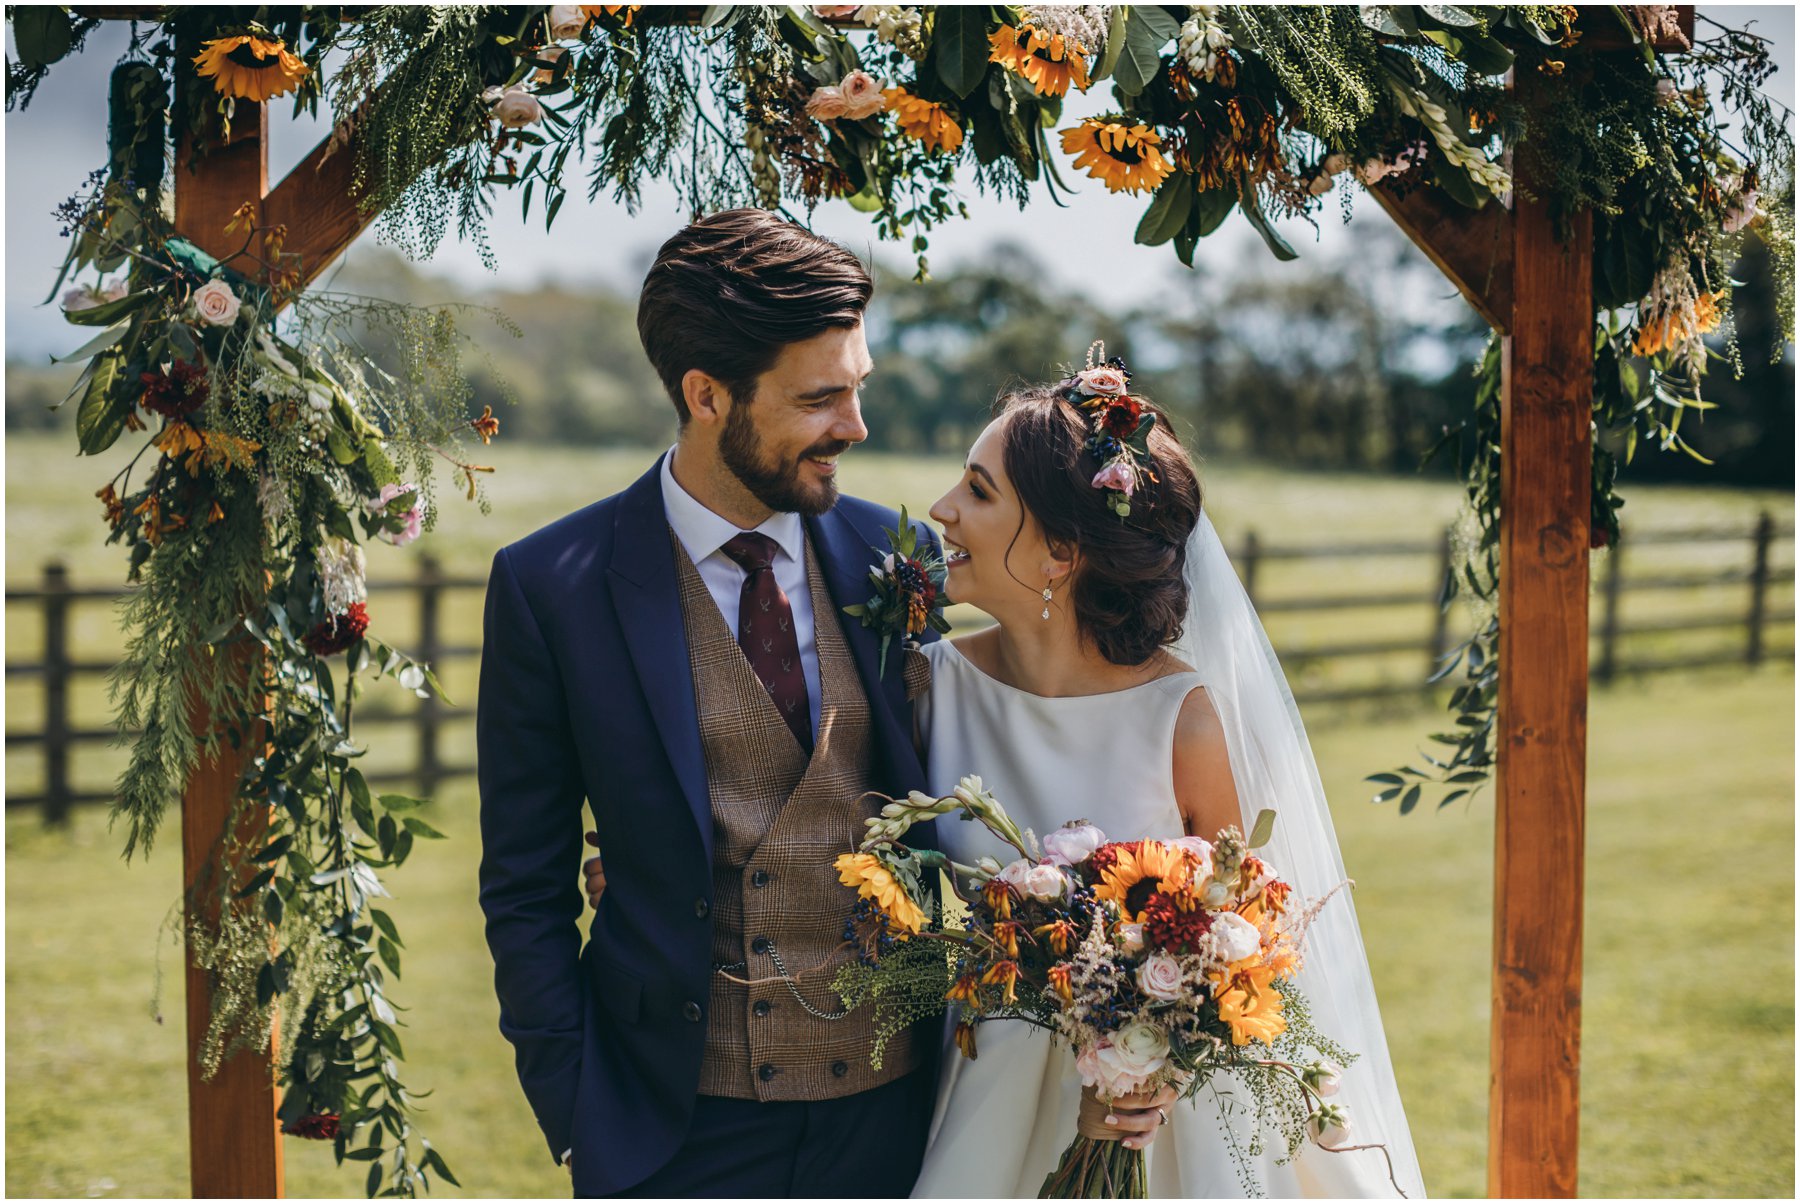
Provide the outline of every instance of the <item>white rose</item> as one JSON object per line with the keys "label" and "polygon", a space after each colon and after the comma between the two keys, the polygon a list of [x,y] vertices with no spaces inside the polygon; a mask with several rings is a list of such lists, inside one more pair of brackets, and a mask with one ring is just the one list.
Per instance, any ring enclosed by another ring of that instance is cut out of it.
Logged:
{"label": "white rose", "polygon": [[515,86],[507,89],[494,103],[492,114],[506,129],[519,129],[542,120],[543,112],[540,102],[523,88]]}
{"label": "white rose", "polygon": [[1172,1002],[1182,997],[1182,970],[1176,959],[1168,954],[1159,952],[1151,955],[1139,968],[1137,975],[1137,984],[1145,995],[1153,999]]}
{"label": "white rose", "polygon": [[1085,1085],[1093,1086],[1114,1097],[1135,1092],[1166,1064],[1170,1050],[1166,1034],[1156,1025],[1139,1022],[1127,1026],[1114,1034],[1110,1040],[1093,1049],[1087,1066],[1083,1067],[1079,1058],[1077,1064]]}
{"label": "white rose", "polygon": [[1087,860],[1106,840],[1104,833],[1097,827],[1091,824],[1077,824],[1060,828],[1045,835],[1041,844],[1045,855],[1053,864],[1066,865],[1077,865]]}
{"label": "white rose", "polygon": [[1216,917],[1211,927],[1211,933],[1215,939],[1222,958],[1228,963],[1240,961],[1257,953],[1261,947],[1261,935],[1256,926],[1235,912],[1223,912]]}
{"label": "white rose", "polygon": [[1127,955],[1134,955],[1144,948],[1145,941],[1142,923],[1128,923],[1120,924],[1120,934],[1119,938],[1121,948]]}
{"label": "white rose", "polygon": [[1329,1149],[1345,1144],[1350,1136],[1351,1123],[1347,1109],[1341,1105],[1325,1104],[1309,1120],[1308,1125],[1312,1138],[1319,1146]]}
{"label": "white rose", "polygon": [[236,322],[242,303],[224,280],[213,279],[204,285],[193,294],[192,303],[194,310],[203,321],[213,326],[229,326]]}
{"label": "white rose", "polygon": [[1035,864],[1029,859],[1022,858],[1012,862],[995,875],[995,879],[1015,888],[1019,893],[1024,894],[1027,877]]}
{"label": "white rose", "polygon": [[1659,78],[1656,82],[1655,89],[1658,104],[1666,105],[1674,99],[1678,92],[1678,88],[1674,80],[1669,78]]}
{"label": "white rose", "polygon": [[1309,1066],[1302,1074],[1305,1081],[1320,1097],[1332,1097],[1340,1090],[1342,1070],[1336,1063],[1329,1061],[1320,1061]]}
{"label": "white rose", "polygon": [[550,33],[552,40],[560,41],[580,38],[588,20],[579,5],[557,5],[550,7],[549,13]]}
{"label": "white rose", "polygon": [[1022,885],[1023,893],[1028,897],[1048,902],[1062,898],[1067,891],[1067,880],[1061,870],[1052,865],[1039,864],[1031,867],[1025,874]]}

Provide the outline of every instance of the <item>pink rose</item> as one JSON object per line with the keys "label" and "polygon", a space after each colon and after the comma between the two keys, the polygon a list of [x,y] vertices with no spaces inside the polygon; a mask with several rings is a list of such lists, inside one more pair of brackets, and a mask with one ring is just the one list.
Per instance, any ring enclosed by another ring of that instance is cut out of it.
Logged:
{"label": "pink rose", "polygon": [[1144,933],[1144,926],[1140,923],[1128,923],[1120,924],[1119,934],[1120,948],[1128,955],[1134,955],[1143,950],[1145,942]]}
{"label": "pink rose", "polygon": [[1139,968],[1137,975],[1138,986],[1146,996],[1156,1000],[1172,1002],[1183,996],[1181,967],[1175,958],[1165,953],[1158,952],[1150,956]]}
{"label": "pink rose", "polygon": [[1121,459],[1112,461],[1103,467],[1094,477],[1091,483],[1094,488],[1121,491],[1128,497],[1132,495],[1136,482],[1132,465]]}
{"label": "pink rose", "polygon": [[522,87],[514,86],[507,89],[495,100],[492,113],[506,129],[517,129],[542,121],[543,111],[540,102]]}
{"label": "pink rose", "polygon": [[1031,867],[1023,876],[1022,891],[1027,897],[1047,902],[1061,899],[1067,891],[1067,880],[1061,870],[1050,864],[1039,864]]}
{"label": "pink rose", "polygon": [[1351,1125],[1348,1111],[1343,1105],[1325,1104],[1309,1119],[1308,1128],[1313,1140],[1323,1148],[1330,1149],[1344,1144],[1349,1140]]}
{"label": "pink rose", "polygon": [[812,5],[813,12],[818,16],[829,19],[843,19],[855,16],[862,5]]}
{"label": "pink rose", "polygon": [[1021,858],[1009,864],[993,877],[997,880],[1013,887],[1019,894],[1023,895],[1027,877],[1035,863],[1028,859]]}
{"label": "pink rose", "polygon": [[242,304],[228,284],[218,279],[210,281],[195,292],[192,298],[192,304],[199,317],[210,326],[230,326],[236,321]]}
{"label": "pink rose", "polygon": [[852,120],[869,117],[881,111],[885,105],[885,99],[880,83],[867,73],[859,70],[851,73],[842,80],[839,87],[844,107],[844,116]]}
{"label": "pink rose", "polygon": [[[551,46],[538,51],[535,56],[539,60],[554,64],[563,58],[567,53],[566,48],[559,46]],[[554,78],[554,67],[538,68],[534,76],[535,81],[542,84],[549,84]]]}
{"label": "pink rose", "polygon": [[1124,373],[1115,368],[1103,365],[1078,373],[1076,378],[1087,394],[1099,396],[1121,396],[1127,391],[1128,381]]}
{"label": "pink rose", "polygon": [[1047,834],[1041,842],[1047,860],[1053,864],[1072,866],[1083,862],[1107,840],[1104,833],[1091,823],[1065,826]]}
{"label": "pink rose", "polygon": [[1085,1086],[1098,1088],[1103,1094],[1113,1098],[1138,1092],[1167,1062],[1170,1049],[1166,1033],[1154,1025],[1138,1022],[1129,1025],[1077,1056],[1076,1065]]}
{"label": "pink rose", "polygon": [[816,89],[808,100],[805,107],[807,114],[818,120],[834,120],[845,115],[847,108],[841,89],[835,86],[825,85]]}
{"label": "pink rose", "polygon": [[587,23],[586,16],[580,5],[558,5],[549,7],[550,37],[558,41],[580,38]]}

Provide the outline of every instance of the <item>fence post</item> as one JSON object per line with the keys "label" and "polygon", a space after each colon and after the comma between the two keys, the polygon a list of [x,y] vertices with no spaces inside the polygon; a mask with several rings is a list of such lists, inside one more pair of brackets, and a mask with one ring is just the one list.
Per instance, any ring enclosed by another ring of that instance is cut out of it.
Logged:
{"label": "fence post", "polygon": [[1257,571],[1260,557],[1260,545],[1255,529],[1246,532],[1240,558],[1244,588],[1252,604],[1255,604]]}
{"label": "fence post", "polygon": [[1764,658],[1764,633],[1769,554],[1773,535],[1773,521],[1769,512],[1765,509],[1760,514],[1753,533],[1754,549],[1754,560],[1751,578],[1751,592],[1747,627],[1746,663],[1755,666]]}
{"label": "fence post", "polygon": [[1430,679],[1438,673],[1440,659],[1446,651],[1448,632],[1448,610],[1443,598],[1443,592],[1448,577],[1452,570],[1453,550],[1453,527],[1445,526],[1440,542],[1437,580],[1438,590],[1432,599],[1433,611],[1427,654],[1426,679]]}
{"label": "fence post", "polygon": [[[417,587],[419,601],[417,658],[435,668],[440,654],[439,606],[442,589],[441,565],[433,555],[425,554],[419,558]],[[417,719],[418,737],[416,776],[418,790],[423,797],[431,797],[442,777],[438,743],[440,712],[436,696],[429,692],[421,701]]]}
{"label": "fence post", "polygon": [[1619,615],[1622,592],[1622,565],[1623,533],[1607,554],[1603,587],[1603,609],[1600,657],[1595,676],[1600,682],[1609,683],[1615,679],[1617,668],[1617,645],[1619,634]]}
{"label": "fence post", "polygon": [[71,795],[68,777],[69,731],[68,686],[70,674],[67,621],[70,602],[67,569],[60,561],[51,561],[45,565],[43,586],[44,656],[44,753],[45,778],[44,818],[47,825],[62,826],[68,824]]}

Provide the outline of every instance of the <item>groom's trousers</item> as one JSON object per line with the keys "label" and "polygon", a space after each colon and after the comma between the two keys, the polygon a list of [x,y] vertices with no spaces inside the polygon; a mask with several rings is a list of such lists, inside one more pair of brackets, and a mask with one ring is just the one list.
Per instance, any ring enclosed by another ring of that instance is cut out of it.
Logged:
{"label": "groom's trousers", "polygon": [[826,1101],[761,1101],[700,1095],[687,1137],[669,1163],[620,1197],[859,1198],[903,1198],[909,1195],[918,1175],[933,1106],[931,1074],[918,1071],[871,1090]]}

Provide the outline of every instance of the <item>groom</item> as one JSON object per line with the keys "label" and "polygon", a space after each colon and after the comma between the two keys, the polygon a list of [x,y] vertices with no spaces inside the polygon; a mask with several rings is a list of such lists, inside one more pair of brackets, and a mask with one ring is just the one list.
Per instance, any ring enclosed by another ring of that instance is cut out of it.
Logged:
{"label": "groom", "polygon": [[[873,282],[846,250],[761,210],[734,210],[692,223],[662,246],[640,294],[638,333],[681,421],[677,444],[634,484],[499,551],[488,582],[477,723],[482,849],[480,889],[504,1035],[514,1045],[519,1079],[554,1156],[571,1166],[575,1196],[906,1196],[916,1178],[931,1110],[936,1042],[901,1032],[874,1068],[870,1009],[845,1014],[830,987],[852,899],[830,864],[861,838],[869,790],[899,796],[925,785],[898,656],[881,672],[875,635],[840,613],[869,594],[867,573],[895,513],[837,493],[837,456],[866,437],[858,393],[872,366],[861,325]],[[606,859],[607,892],[581,944],[582,801],[588,800]]]}

